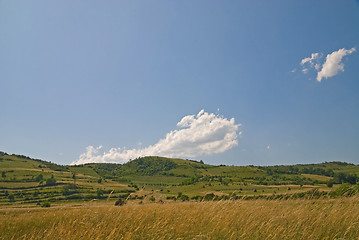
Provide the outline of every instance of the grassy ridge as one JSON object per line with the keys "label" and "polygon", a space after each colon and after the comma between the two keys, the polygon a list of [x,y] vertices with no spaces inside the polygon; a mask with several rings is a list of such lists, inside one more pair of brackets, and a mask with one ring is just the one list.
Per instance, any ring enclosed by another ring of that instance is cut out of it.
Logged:
{"label": "grassy ridge", "polygon": [[[160,157],[146,157],[133,160],[125,164],[88,164],[77,166],[64,166],[19,155],[10,155],[0,151],[0,204],[15,204],[34,203],[45,201],[55,202],[64,201],[89,201],[93,199],[123,198],[138,199],[147,202],[152,202],[159,199],[164,200],[177,198],[183,195],[181,200],[201,198],[208,194],[213,194],[218,197],[223,195],[226,200],[234,195],[241,196],[265,196],[283,194],[287,195],[309,191],[315,188],[325,192],[335,189],[342,183],[348,182],[354,185],[358,179],[359,166],[340,162],[300,165],[263,167],[259,166],[215,166],[192,160],[177,159]],[[303,196],[299,194],[295,196]]]}
{"label": "grassy ridge", "polygon": [[64,205],[47,209],[20,209],[6,208],[0,210],[0,239],[357,239],[359,232],[358,224],[359,220],[359,198],[351,198],[324,200],[293,200],[269,201],[265,200],[243,201],[193,202],[166,204],[148,204],[144,205],[130,204],[118,208],[105,203],[89,203],[75,206]]}

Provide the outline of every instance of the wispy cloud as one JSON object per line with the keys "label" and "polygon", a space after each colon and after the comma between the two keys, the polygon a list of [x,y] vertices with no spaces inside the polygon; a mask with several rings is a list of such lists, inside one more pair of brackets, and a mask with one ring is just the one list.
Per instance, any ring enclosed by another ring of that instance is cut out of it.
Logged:
{"label": "wispy cloud", "polygon": [[347,50],[343,48],[342,48],[327,55],[325,61],[323,65],[321,64],[322,54],[320,53],[312,53],[310,57],[305,58],[301,60],[300,64],[302,67],[302,71],[305,75],[306,74],[308,73],[310,69],[314,69],[317,73],[317,78],[316,78],[318,82],[321,82],[323,78],[327,78],[332,77],[338,74],[340,70],[341,71],[344,71],[344,64],[342,63],[342,59],[343,57],[352,53],[357,50],[354,48]]}
{"label": "wispy cloud", "polygon": [[124,163],[130,160],[138,157],[147,156],[183,157],[193,157],[221,153],[226,151],[238,145],[238,136],[242,133],[238,131],[240,124],[236,124],[234,118],[228,119],[218,115],[201,110],[197,115],[189,115],[184,117],[176,125],[181,129],[171,131],[166,134],[165,138],[161,139],[155,144],[145,148],[131,149],[112,148],[107,152],[100,153],[102,146],[97,147],[89,146],[86,148],[86,152],[81,154],[78,160],[71,164],[98,163]]}
{"label": "wispy cloud", "polygon": [[313,62],[316,60],[320,57],[319,53],[313,53],[312,52],[311,57],[308,57],[301,60],[301,65],[305,65],[303,64],[308,63],[312,66],[314,66],[315,63]]}

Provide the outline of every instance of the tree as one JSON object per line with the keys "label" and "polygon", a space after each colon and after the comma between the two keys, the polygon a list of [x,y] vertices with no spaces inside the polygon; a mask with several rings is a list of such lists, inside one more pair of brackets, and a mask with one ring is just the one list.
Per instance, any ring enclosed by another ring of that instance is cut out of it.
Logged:
{"label": "tree", "polygon": [[74,181],[74,185],[76,185],[76,173],[73,173],[72,177]]}
{"label": "tree", "polygon": [[332,188],[333,187],[334,181],[333,180],[329,180],[327,183],[327,187]]}
{"label": "tree", "polygon": [[52,174],[51,178],[47,179],[46,181],[46,185],[49,186],[55,186],[56,185],[56,181],[53,175]]}
{"label": "tree", "polygon": [[35,179],[36,182],[39,182],[43,181],[43,175],[41,174],[39,174]]}
{"label": "tree", "polygon": [[101,189],[97,189],[96,194],[97,194],[97,198],[102,198],[103,194],[103,191]]}
{"label": "tree", "polygon": [[177,199],[180,199],[182,195],[182,192],[178,192]]}
{"label": "tree", "polygon": [[8,195],[9,201],[11,202],[15,202],[15,196],[13,194],[9,194],[11,195]]}
{"label": "tree", "polygon": [[6,176],[6,172],[4,170],[1,175],[2,175],[3,178],[7,177]]}
{"label": "tree", "polygon": [[183,194],[182,194],[180,198],[182,202],[183,201],[189,201],[189,197],[187,195]]}
{"label": "tree", "polygon": [[205,201],[210,201],[214,199],[215,195],[213,193],[209,193],[205,195],[204,198]]}

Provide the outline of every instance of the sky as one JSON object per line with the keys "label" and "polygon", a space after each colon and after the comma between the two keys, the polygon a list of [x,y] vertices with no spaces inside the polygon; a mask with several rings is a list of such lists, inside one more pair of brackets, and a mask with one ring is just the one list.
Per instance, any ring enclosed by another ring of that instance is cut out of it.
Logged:
{"label": "sky", "polygon": [[359,1],[309,0],[200,1],[153,1],[35,0],[31,1],[0,0],[0,151],[25,155],[61,164],[79,164],[89,162],[114,162],[123,163],[140,156],[152,155],[201,160],[208,164],[245,165],[271,165],[341,161],[359,164]]}

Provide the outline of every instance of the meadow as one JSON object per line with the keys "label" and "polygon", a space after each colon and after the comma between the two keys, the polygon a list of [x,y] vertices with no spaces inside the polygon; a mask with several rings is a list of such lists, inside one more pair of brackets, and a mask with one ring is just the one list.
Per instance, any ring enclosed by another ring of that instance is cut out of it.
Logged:
{"label": "meadow", "polygon": [[[0,239],[359,239],[359,185],[358,181],[359,165],[339,162],[330,162],[315,164],[280,166],[215,166],[206,164],[201,161],[155,157],[148,157],[136,159],[124,164],[89,164],[77,166],[66,166],[18,155],[0,152]],[[114,206],[117,199],[127,202],[122,206]]]}
{"label": "meadow", "polygon": [[112,201],[91,202],[78,204],[64,204],[54,205],[50,208],[44,208],[29,206],[9,206],[0,208],[0,239],[313,239],[359,239],[359,196],[354,197],[330,199],[254,200],[235,200],[200,202],[180,202],[139,204],[132,202],[120,207],[114,206]]}

